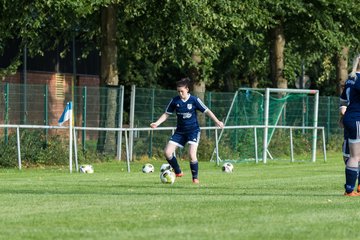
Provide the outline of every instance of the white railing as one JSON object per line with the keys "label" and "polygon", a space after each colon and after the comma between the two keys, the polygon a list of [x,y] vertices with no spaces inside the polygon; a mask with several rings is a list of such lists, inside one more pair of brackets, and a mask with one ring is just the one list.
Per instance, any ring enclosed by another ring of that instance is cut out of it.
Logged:
{"label": "white railing", "polygon": [[[254,152],[256,164],[259,162],[257,145],[258,147],[257,138],[257,129],[273,128],[282,129],[289,129],[290,139],[290,161],[294,162],[293,142],[292,131],[296,129],[322,130],[322,137],[324,161],[326,161],[326,148],[324,127],[315,127],[291,126],[251,125],[253,126],[226,126],[222,129],[215,127],[201,127],[201,130],[214,130],[215,138],[215,142],[216,164],[219,165],[221,160],[219,154],[219,130],[232,129],[254,129],[254,145],[255,147]],[[174,132],[175,127],[161,127],[153,129],[149,127],[147,128],[110,128],[88,127],[72,127],[74,135],[77,130],[102,131],[115,131],[125,135],[126,157],[127,169],[130,173],[130,163],[132,159],[132,154],[133,150],[132,148],[133,144],[129,142],[128,135],[136,131],[170,131]],[[21,169],[21,152],[20,133],[20,129],[69,129],[69,127],[57,126],[33,125],[22,125],[0,124],[0,128],[12,128],[16,129],[17,139],[18,164],[18,168]],[[74,146],[76,171],[78,171],[77,151],[76,142],[75,140],[72,144],[72,137],[69,135],[69,146]],[[69,147],[69,164],[70,174],[72,171],[72,148]],[[121,160],[121,150],[122,142],[120,141],[117,147],[118,159]],[[316,162],[316,153],[312,153],[312,161]],[[317,144],[317,137],[315,134],[315,141],[313,138],[313,144]],[[316,146],[312,146],[312,151],[316,150]],[[268,153],[267,148],[262,150]]]}

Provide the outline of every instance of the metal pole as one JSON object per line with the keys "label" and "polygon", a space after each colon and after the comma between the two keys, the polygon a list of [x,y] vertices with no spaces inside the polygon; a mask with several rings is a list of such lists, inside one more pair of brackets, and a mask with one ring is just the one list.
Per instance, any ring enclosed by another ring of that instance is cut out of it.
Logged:
{"label": "metal pole", "polygon": [[[306,118],[305,125],[308,126],[309,122],[309,111],[306,111]],[[309,109],[309,96],[307,96],[306,99],[306,109]]]}
{"label": "metal pole", "polygon": [[[122,128],[123,126],[123,118],[124,94],[124,86],[121,85],[119,90],[121,94],[119,98],[120,103],[118,104],[119,108],[118,110],[119,114],[118,119],[118,128]],[[122,131],[118,131],[118,137],[117,135],[118,140],[117,141],[118,145],[117,152],[117,157],[119,161],[121,161],[122,145]]]}
{"label": "metal pole", "polygon": [[20,171],[22,167],[21,162],[21,158],[20,143],[20,136],[19,127],[16,128],[17,136],[17,143],[18,159],[18,167]]}
{"label": "metal pole", "polygon": [[[131,95],[130,110],[130,114],[129,118],[130,122],[130,128],[134,128],[134,119],[135,105],[136,87],[137,86],[133,85],[131,87]],[[133,140],[134,133],[132,129],[129,133],[129,145],[130,157],[130,161],[132,160],[133,154],[133,144],[134,138]]]}
{"label": "metal pole", "polygon": [[265,93],[265,99],[264,106],[265,104],[264,115],[264,128],[263,145],[263,163],[266,163],[267,159],[267,146],[268,130],[269,112],[269,97],[270,93],[269,88],[266,88]]}
{"label": "metal pole", "polygon": [[327,103],[327,134],[328,138],[330,136],[331,118],[331,113],[330,113],[331,111],[330,106],[331,102],[330,97],[327,97],[328,102]]}
{"label": "metal pole", "polygon": [[257,129],[258,128],[254,127],[254,141],[255,147],[254,145],[255,149],[255,160],[257,164],[258,162],[258,149],[257,144],[258,146],[257,137]]}
{"label": "metal pole", "polygon": [[[212,93],[210,92],[208,92],[207,97],[208,95],[207,100],[207,105],[209,109],[212,109],[211,98],[212,100]],[[209,126],[210,127],[212,123],[212,120],[209,118],[207,118],[207,126]],[[207,131],[208,136],[210,136],[210,130]]]}
{"label": "metal pole", "polygon": [[[82,96],[83,100],[82,123],[82,127],[86,127],[87,123],[86,120],[87,122],[86,114],[87,116],[87,87],[85,86],[84,85],[83,90]],[[86,149],[86,131],[84,128],[82,131],[82,149],[84,153]]]}
{"label": "metal pole", "polygon": [[[306,115],[305,117],[307,107],[308,107],[306,104],[304,97],[302,97],[302,126],[306,126],[305,121]],[[305,129],[302,129],[302,134],[305,134]]]}
{"label": "metal pole", "polygon": [[[8,124],[9,122],[9,83],[6,83],[5,86],[5,109],[4,120],[5,124]],[[8,143],[8,128],[5,128],[4,131],[4,139],[6,146]]]}
{"label": "metal pole", "polygon": [[324,161],[325,163],[327,160],[326,149],[325,136],[325,132],[323,127],[322,129],[322,133],[323,143],[323,147]]}
{"label": "metal pole", "polygon": [[79,171],[78,162],[77,147],[77,141],[76,134],[76,130],[77,129],[73,128],[74,144],[74,149],[75,163],[75,167],[77,172]]}
{"label": "metal pole", "polygon": [[127,133],[128,135],[127,131],[124,132],[125,136],[125,140],[126,152],[127,166],[127,170],[128,172],[132,171],[130,169],[130,160],[129,147]]}
{"label": "metal pole", "polygon": [[312,154],[312,162],[315,162],[316,160],[316,151],[317,145],[316,147],[317,141],[317,135],[318,117],[318,111],[319,95],[319,91],[317,91],[315,95],[315,99],[314,114],[314,126],[315,128],[313,130]]}
{"label": "metal pole", "polygon": [[216,147],[216,161],[218,167],[220,164],[219,154],[218,141],[218,130],[216,127],[215,132],[215,139],[216,143],[215,141]]}
{"label": "metal pole", "polygon": [[290,150],[291,160],[289,161],[294,162],[293,146],[293,141],[292,128],[290,128]]}
{"label": "metal pole", "polygon": [[69,124],[69,168],[71,174],[72,172],[72,139],[73,141],[72,136],[72,123],[73,113],[72,102],[67,103],[69,104],[70,111]]}
{"label": "metal pole", "polygon": [[23,94],[22,99],[23,99],[22,104],[23,108],[22,111],[22,120],[21,118],[22,124],[26,124],[27,120],[27,48],[25,44],[24,48],[23,63],[23,84],[22,86],[23,90]]}

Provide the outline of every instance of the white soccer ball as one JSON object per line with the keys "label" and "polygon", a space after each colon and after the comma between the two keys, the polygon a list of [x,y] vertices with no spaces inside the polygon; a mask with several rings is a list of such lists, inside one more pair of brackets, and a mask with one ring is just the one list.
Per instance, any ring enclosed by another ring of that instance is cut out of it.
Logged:
{"label": "white soccer ball", "polygon": [[94,173],[94,170],[92,165],[81,165],[79,169],[80,173],[86,173],[90,174]]}
{"label": "white soccer ball", "polygon": [[154,166],[152,164],[149,163],[145,164],[142,168],[142,172],[145,173],[153,173],[154,171]]}
{"label": "white soccer ball", "polygon": [[171,184],[173,184],[175,181],[176,177],[175,173],[169,170],[166,170],[160,173],[160,179],[162,183]]}
{"label": "white soccer ball", "polygon": [[234,168],[233,164],[229,163],[224,163],[222,166],[222,171],[226,173],[232,173],[234,169]]}
{"label": "white soccer ball", "polygon": [[163,171],[167,170],[173,171],[173,169],[170,164],[166,163],[162,164],[162,166],[160,168],[160,172],[165,172]]}

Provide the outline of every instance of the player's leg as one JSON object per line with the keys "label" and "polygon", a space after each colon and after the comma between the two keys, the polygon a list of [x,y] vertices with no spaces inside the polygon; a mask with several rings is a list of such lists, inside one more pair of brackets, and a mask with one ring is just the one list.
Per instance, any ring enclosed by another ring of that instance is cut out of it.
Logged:
{"label": "player's leg", "polygon": [[349,148],[348,139],[344,139],[342,149],[343,155],[343,159],[345,166],[348,160],[349,160],[350,154]]}
{"label": "player's leg", "polygon": [[189,149],[190,163],[190,167],[192,175],[193,182],[195,183],[199,183],[198,176],[198,166],[197,151],[198,145],[196,144],[189,144]]}
{"label": "player's leg", "polygon": [[177,147],[183,147],[184,145],[184,141],[182,136],[176,133],[170,138],[170,140],[166,146],[164,151],[166,160],[174,170],[177,177],[181,177],[184,175],[183,174],[177,160],[175,155],[174,154]]}
{"label": "player's leg", "polygon": [[352,139],[350,140],[349,141],[350,157],[348,160],[346,164],[345,173],[346,177],[345,190],[345,195],[353,194],[353,191],[355,187],[356,181],[358,177],[359,171],[360,151],[360,142]]}
{"label": "player's leg", "polygon": [[164,153],[165,151],[165,157],[167,161],[174,170],[176,175],[181,173],[181,170],[176,158],[174,154],[175,151],[177,147],[177,145],[170,141],[169,141],[165,148]]}
{"label": "player's leg", "polygon": [[343,159],[346,166],[346,164],[350,156],[349,143],[349,136],[348,132],[344,127],[344,139],[342,147],[343,157]]}
{"label": "player's leg", "polygon": [[360,194],[353,192],[355,187],[358,176],[359,169],[360,149],[355,149],[360,147],[360,136],[358,136],[359,125],[357,121],[354,121],[349,117],[345,115],[343,120],[344,128],[344,133],[347,133],[350,157],[346,163],[345,172],[345,194],[343,195],[350,196],[360,196]]}
{"label": "player's leg", "polygon": [[199,132],[195,132],[189,135],[189,142],[188,140],[189,146],[189,150],[190,166],[192,177],[194,183],[199,183],[198,176],[198,165],[197,153],[198,145],[200,138],[200,130]]}

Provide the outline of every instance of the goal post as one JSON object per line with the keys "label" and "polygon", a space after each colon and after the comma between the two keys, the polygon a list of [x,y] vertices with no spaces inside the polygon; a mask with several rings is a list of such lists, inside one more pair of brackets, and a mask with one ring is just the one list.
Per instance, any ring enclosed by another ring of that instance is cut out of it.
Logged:
{"label": "goal post", "polygon": [[269,109],[270,97],[270,93],[292,93],[309,94],[313,94],[315,95],[313,123],[313,127],[312,148],[312,162],[316,162],[316,148],[317,138],[318,116],[318,110],[319,96],[319,92],[318,90],[296,89],[286,89],[270,88],[266,88],[265,91],[265,98],[264,121],[264,130],[263,153],[263,162],[266,163],[267,161],[268,141],[265,140],[268,139],[269,123]]}
{"label": "goal post", "polygon": [[[319,90],[291,89],[284,89],[268,88],[264,89],[244,88],[240,88],[235,95],[226,117],[225,125],[231,129],[222,129],[217,140],[221,150],[225,147],[233,150],[237,154],[227,154],[230,152],[223,152],[219,155],[226,156],[224,160],[229,161],[251,161],[255,159],[256,163],[261,159],[265,164],[268,158],[282,159],[290,154],[293,162],[295,152],[298,158],[316,160],[316,147],[318,136],[318,120]],[[213,161],[216,152],[213,152],[210,161]],[[237,126],[241,128],[230,128]]]}

